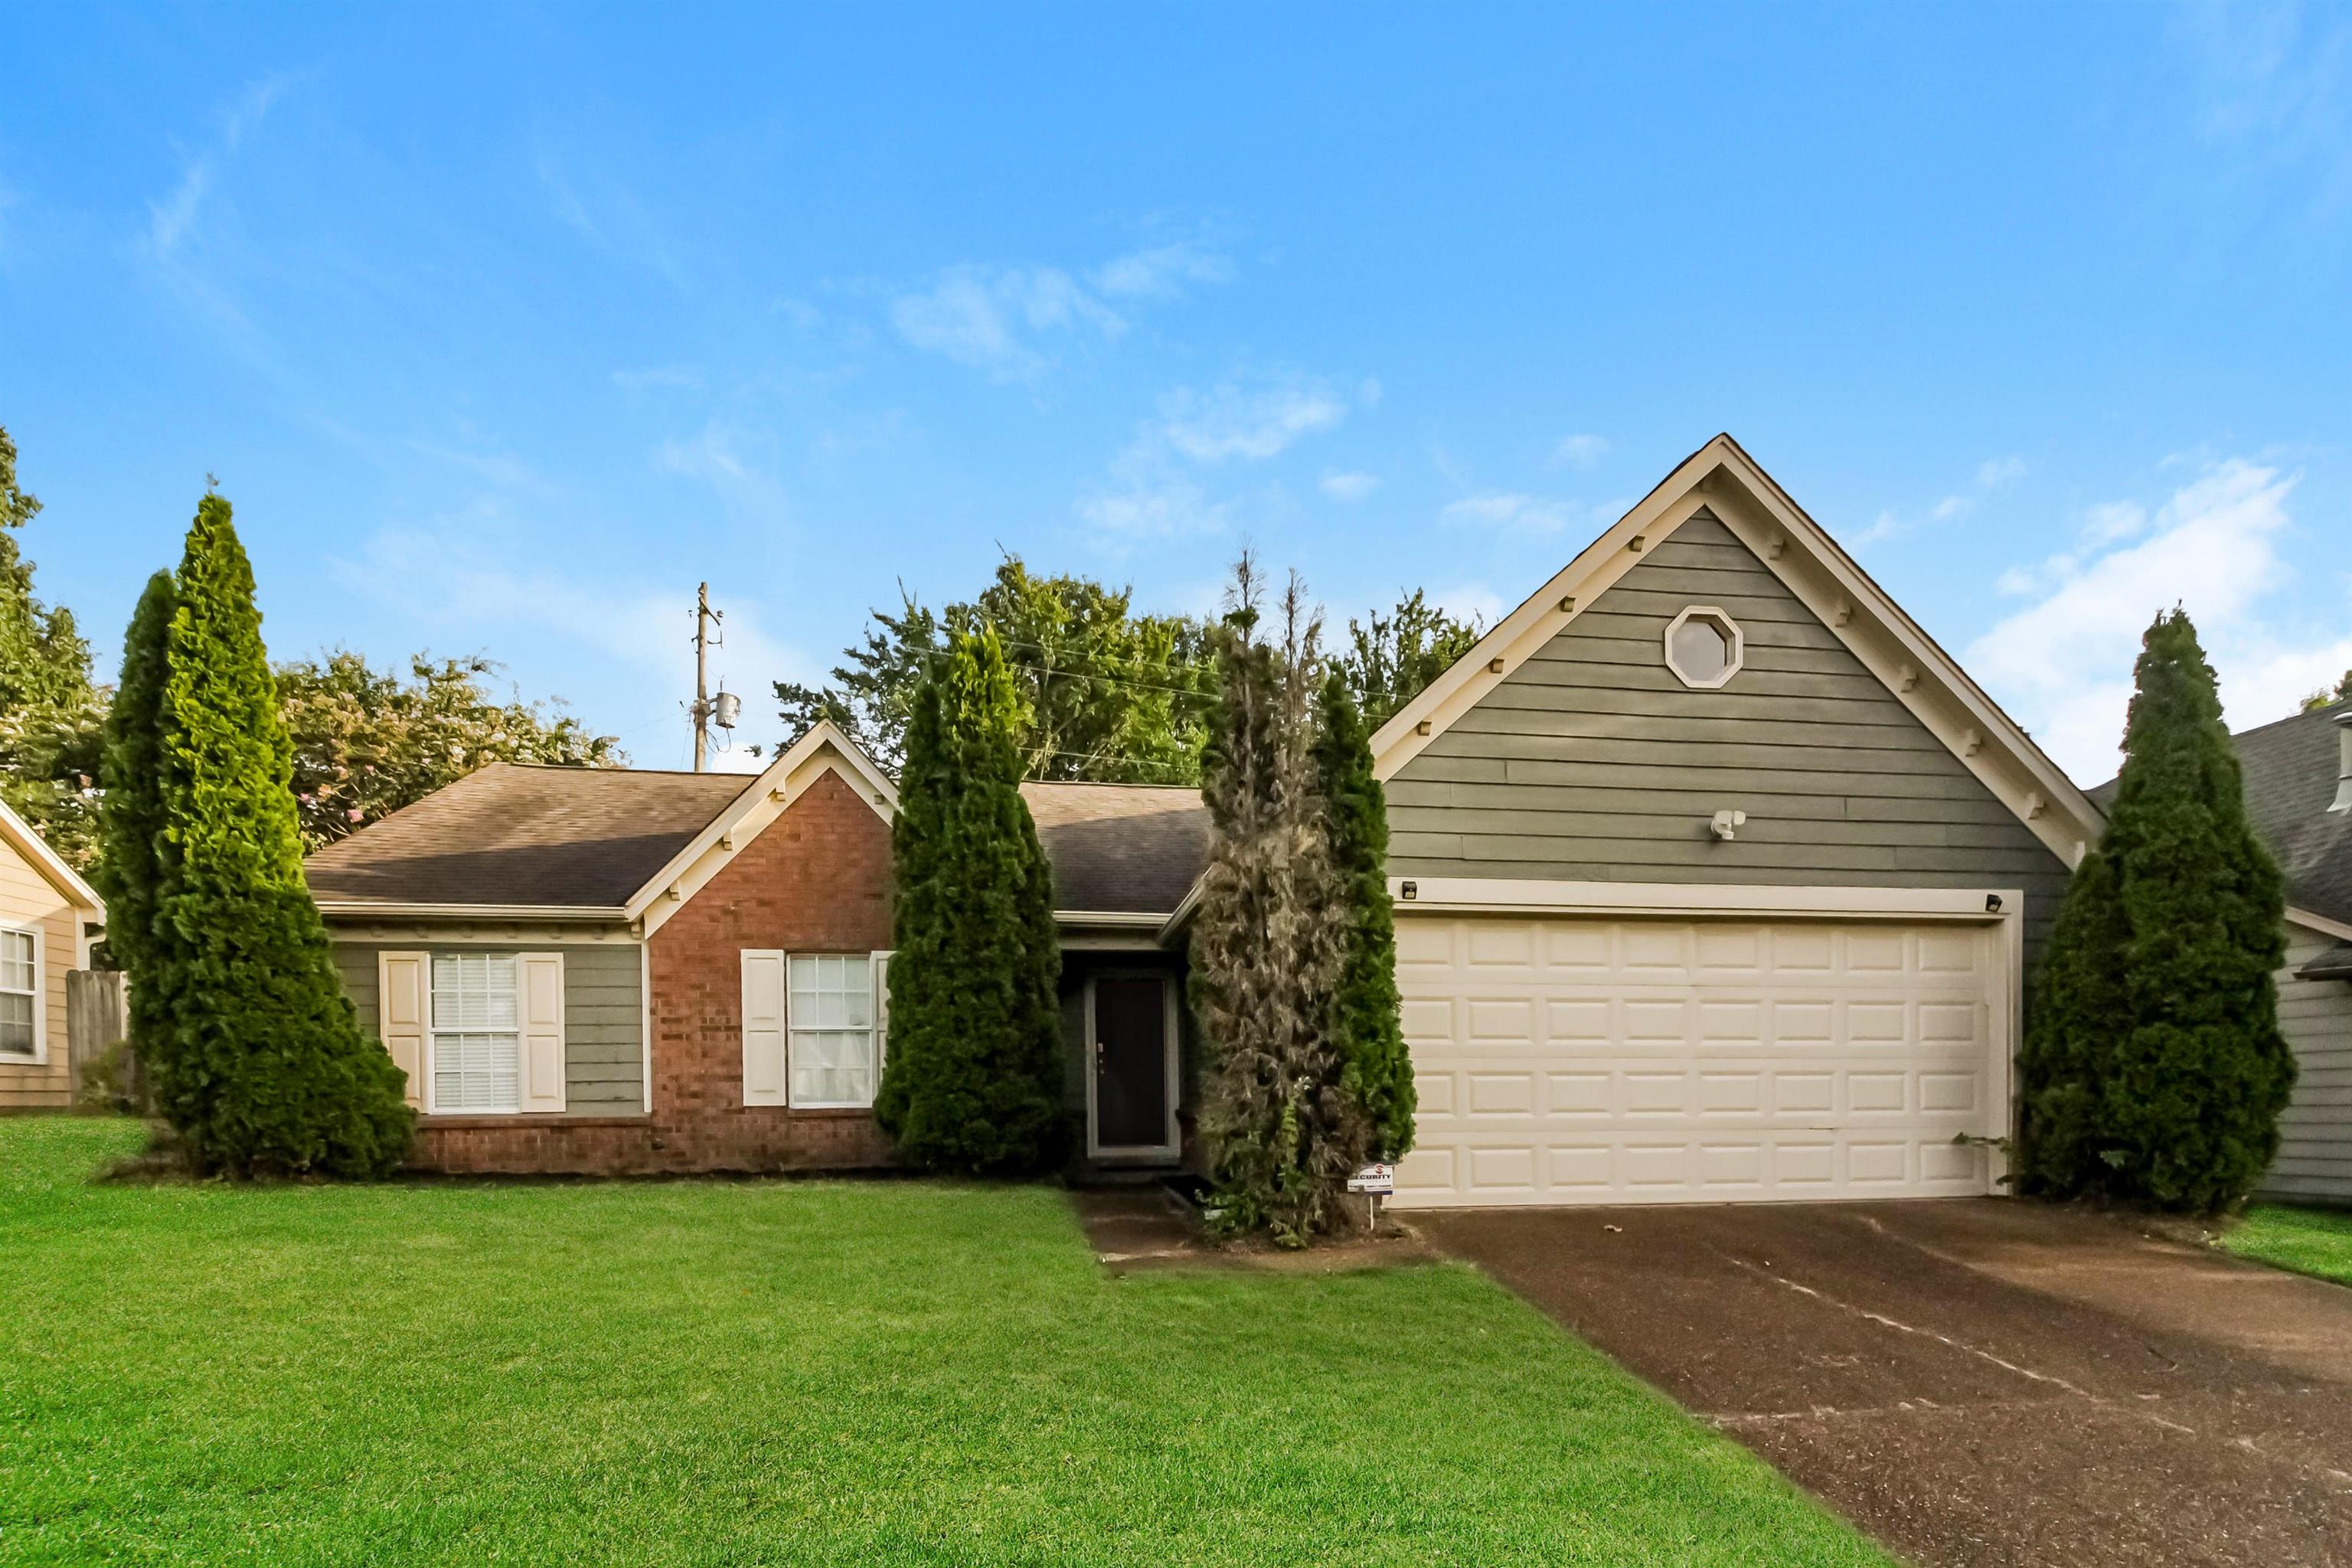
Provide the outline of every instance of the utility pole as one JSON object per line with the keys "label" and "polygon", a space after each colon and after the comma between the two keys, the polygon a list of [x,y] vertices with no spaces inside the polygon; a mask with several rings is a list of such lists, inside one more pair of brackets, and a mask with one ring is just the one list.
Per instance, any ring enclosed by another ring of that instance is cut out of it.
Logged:
{"label": "utility pole", "polygon": [[707,581],[699,584],[694,639],[697,658],[696,696],[690,710],[694,726],[693,770],[697,773],[706,771],[709,722],[714,710],[707,689],[708,626],[712,623],[723,621],[723,614],[709,607]]}

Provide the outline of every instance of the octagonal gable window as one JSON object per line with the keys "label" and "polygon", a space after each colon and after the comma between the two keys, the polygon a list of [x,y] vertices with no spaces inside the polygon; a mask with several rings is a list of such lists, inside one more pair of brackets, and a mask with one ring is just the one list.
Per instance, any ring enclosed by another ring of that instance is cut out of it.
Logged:
{"label": "octagonal gable window", "polygon": [[1718,607],[1694,605],[1682,611],[1668,626],[1664,641],[1667,666],[1685,685],[1696,689],[1714,689],[1723,687],[1742,667],[1745,637],[1735,622]]}

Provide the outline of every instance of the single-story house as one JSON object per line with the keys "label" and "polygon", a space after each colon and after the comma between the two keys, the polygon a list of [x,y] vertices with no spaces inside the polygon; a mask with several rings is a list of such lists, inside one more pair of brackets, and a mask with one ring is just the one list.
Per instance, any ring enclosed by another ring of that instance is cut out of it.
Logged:
{"label": "single-story house", "polygon": [[[2277,973],[2280,1024],[2298,1063],[2298,1079],[2290,1105],[2281,1119],[2282,1145],[2261,1190],[2270,1195],[2315,1202],[2352,1202],[2352,700],[2328,705],[2234,735],[2250,819],[2282,867],[2286,889],[2285,962]],[[2112,801],[2115,780],[2091,792],[2102,806]]]}
{"label": "single-story house", "polygon": [[19,814],[0,803],[0,1109],[62,1108],[72,1104],[74,1093],[68,1042],[67,975],[88,965],[91,942],[103,930],[104,910],[100,897]]}
{"label": "single-story house", "polygon": [[[2099,816],[2060,770],[1735,442],[1705,445],[1384,725],[1373,745],[1389,801],[1403,1016],[1421,1097],[1417,1147],[1398,1173],[1406,1205],[1719,1201],[1980,1194],[1996,1190],[2025,972]],[[844,735],[820,724],[757,779],[493,766],[318,854],[309,868],[352,996],[416,1085],[424,1163],[456,1170],[651,1171],[857,1165],[887,1157],[867,1112],[885,1027],[891,784]],[[1185,1154],[1193,1046],[1182,994],[1186,924],[1209,837],[1197,794],[1124,785],[1031,784],[1025,792],[1055,875],[1073,1110],[1095,1163],[1175,1163]]]}

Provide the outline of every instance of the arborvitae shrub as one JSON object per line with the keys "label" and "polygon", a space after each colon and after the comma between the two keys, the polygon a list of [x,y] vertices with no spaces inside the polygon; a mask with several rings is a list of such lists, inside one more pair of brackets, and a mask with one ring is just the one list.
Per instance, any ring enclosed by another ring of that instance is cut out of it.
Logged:
{"label": "arborvitae shrub", "polygon": [[1386,868],[1389,836],[1383,789],[1374,773],[1370,725],[1356,702],[1343,672],[1335,666],[1325,678],[1313,757],[1345,927],[1340,969],[1332,995],[1331,1035],[1343,1064],[1343,1085],[1358,1100],[1369,1126],[1370,1152],[1378,1159],[1394,1162],[1412,1147],[1415,1100],[1411,1060],[1402,1032],[1395,968],[1395,930]]}
{"label": "arborvitae shrub", "polygon": [[894,952],[889,972],[888,1051],[876,1110],[904,1163],[923,1169],[1012,1175],[1050,1168],[1066,1158],[1070,1120],[1063,1106],[1063,1052],[1057,992],[1059,956],[1049,868],[1019,788],[1023,769],[1016,745],[1017,700],[998,638],[986,629],[952,635],[945,658],[917,693],[893,830]]}
{"label": "arborvitae shrub", "polygon": [[[251,571],[223,498],[208,494],[199,507],[177,576],[152,745],[162,812],[154,905],[157,931],[149,966],[163,1016],[152,1080],[159,1110],[181,1133],[195,1166],[205,1172],[375,1176],[390,1172],[406,1153],[414,1126],[398,1068],[362,1030],[334,972],[327,931],[304,882],[289,744],[262,640]],[[138,713],[123,715],[118,771],[132,765]]]}
{"label": "arborvitae shrub", "polygon": [[2217,1212],[2243,1201],[2277,1152],[2277,1121],[2294,1082],[2294,1060],[2278,1027],[2273,973],[2284,960],[2282,877],[2245,816],[2240,764],[2223,722],[2214,676],[2184,611],[2159,616],[2145,637],[2125,739],[2126,757],[2104,838],[2073,878],[2038,978],[2021,1068],[2024,1101],[2021,1168],[2028,1190],[2061,1196],[2092,1194],[2189,1212]]}

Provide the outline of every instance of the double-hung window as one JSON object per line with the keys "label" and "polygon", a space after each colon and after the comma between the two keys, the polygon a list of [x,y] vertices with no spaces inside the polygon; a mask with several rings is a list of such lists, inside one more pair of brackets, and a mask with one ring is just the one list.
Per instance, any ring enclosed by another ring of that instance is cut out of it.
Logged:
{"label": "double-hung window", "polygon": [[789,958],[790,1102],[804,1108],[870,1107],[874,1100],[879,1061],[877,1025],[876,965],[870,954],[794,954]]}
{"label": "double-hung window", "polygon": [[431,1038],[432,1110],[441,1113],[516,1111],[520,1107],[520,1037],[517,956],[512,954],[442,952],[432,957]]}
{"label": "double-hung window", "polygon": [[742,953],[745,1104],[784,1105],[801,1109],[866,1109],[873,1104],[881,1065],[887,1023],[883,994],[888,953],[789,953],[749,949]]}
{"label": "double-hung window", "polygon": [[37,1058],[40,1048],[39,932],[0,927],[0,1056]]}

